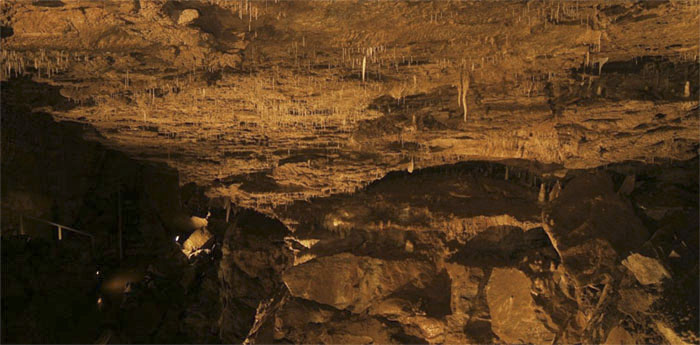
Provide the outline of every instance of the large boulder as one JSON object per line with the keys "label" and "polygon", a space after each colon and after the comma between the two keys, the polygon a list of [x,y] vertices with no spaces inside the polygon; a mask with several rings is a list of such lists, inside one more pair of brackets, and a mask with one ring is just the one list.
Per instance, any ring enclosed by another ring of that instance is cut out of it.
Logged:
{"label": "large boulder", "polygon": [[434,270],[433,266],[427,263],[413,260],[390,261],[367,257],[362,257],[347,253],[342,253],[337,255],[322,257],[315,259],[287,270],[283,275],[283,281],[289,289],[292,296],[299,297],[335,307],[339,309],[346,309],[356,313],[362,312],[378,301],[405,286],[410,285],[421,288],[430,283]]}
{"label": "large boulder", "polygon": [[475,305],[480,283],[484,276],[484,272],[481,268],[464,266],[459,264],[449,263],[445,265],[451,281],[451,309],[452,315],[463,315],[468,314]]}
{"label": "large boulder", "polygon": [[644,256],[635,252],[622,261],[622,263],[626,268],[630,270],[640,284],[647,285],[657,284],[666,278],[670,278],[670,274],[662,264],[656,259]]}
{"label": "large boulder", "polygon": [[605,275],[613,272],[621,257],[642,246],[650,234],[635,214],[630,202],[615,192],[613,182],[607,173],[585,173],[570,180],[557,199],[543,213],[543,225],[553,245],[559,254],[566,270],[579,286],[603,281]]}
{"label": "large boulder", "polygon": [[244,343],[249,344],[295,343],[312,344],[389,344],[424,343],[424,339],[406,334],[398,324],[384,319],[365,314],[358,315],[346,311],[342,311],[304,299],[292,297],[285,293],[281,296],[277,296],[268,303],[263,303],[258,310],[255,324]]}
{"label": "large boulder", "polygon": [[187,255],[200,249],[204,247],[210,240],[214,236],[205,228],[200,228],[192,233],[184,243],[183,246],[183,252]]}
{"label": "large boulder", "polygon": [[491,315],[493,332],[505,343],[533,343],[537,344],[552,343],[556,336],[556,332],[552,323],[544,312],[536,307],[535,303],[530,293],[532,282],[523,272],[513,268],[495,268],[492,272],[486,287],[487,301]]}
{"label": "large boulder", "polygon": [[236,216],[236,223],[228,228],[225,232],[222,243],[218,274],[220,288],[220,297],[221,313],[218,321],[219,337],[222,342],[231,343],[241,343],[248,334],[255,321],[256,310],[261,302],[269,300],[282,285],[280,274],[290,262],[290,254],[283,245],[285,236],[289,234],[288,230],[278,221],[249,210],[245,210]]}
{"label": "large boulder", "polygon": [[654,323],[658,331],[665,339],[669,344],[678,345],[689,345],[693,343],[697,344],[697,337],[695,337],[694,341],[685,341],[682,336],[677,333],[673,328],[663,321],[659,320],[654,320]]}
{"label": "large boulder", "polygon": [[615,326],[608,334],[604,343],[605,344],[615,345],[618,344],[637,344],[636,339],[627,331],[623,327],[619,326]]}

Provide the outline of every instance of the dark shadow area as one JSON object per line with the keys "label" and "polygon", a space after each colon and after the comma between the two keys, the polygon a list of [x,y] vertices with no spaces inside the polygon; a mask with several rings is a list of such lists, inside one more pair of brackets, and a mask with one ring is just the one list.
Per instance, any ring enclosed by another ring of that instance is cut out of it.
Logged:
{"label": "dark shadow area", "polygon": [[593,101],[597,98],[606,99],[617,101],[627,99],[675,102],[698,98],[698,83],[690,82],[689,94],[685,96],[685,86],[687,82],[695,80],[700,70],[700,62],[689,60],[671,60],[667,57],[650,55],[635,57],[629,60],[616,60],[610,61],[602,56],[592,57],[588,66],[582,65],[578,68],[571,71],[573,78],[585,82],[583,86],[568,89],[564,86],[559,86],[559,89],[564,90],[554,102],[563,106],[572,101],[580,102],[584,100]]}
{"label": "dark shadow area", "polygon": [[11,37],[13,34],[14,36],[14,31],[12,27],[11,26],[7,26],[3,25],[1,26],[0,27],[0,38],[4,38]]}
{"label": "dark shadow area", "polygon": [[59,92],[62,88],[45,83],[39,83],[32,80],[31,76],[20,76],[6,81],[2,81],[0,85],[3,110],[3,115],[7,115],[12,116],[14,112],[29,112],[33,109],[44,107],[51,107],[59,111],[66,111],[74,108],[78,105],[65,97]]}
{"label": "dark shadow area", "polygon": [[[76,105],[60,95],[57,87],[35,82],[27,78],[18,78],[2,83],[2,218],[3,273],[2,277],[3,343],[93,343],[103,332],[119,331],[119,301],[110,300],[103,290],[102,277],[108,276],[118,280],[122,268],[143,266],[165,259],[171,264],[176,263],[179,251],[172,241],[173,222],[171,216],[179,212],[177,173],[162,165],[138,162],[83,137],[98,135],[93,128],[80,123],[54,121],[50,114],[32,111],[38,107],[68,110]],[[23,216],[39,218],[81,230],[94,236],[95,256],[91,255],[90,240],[64,230],[62,240],[58,241],[56,228],[25,219],[21,220]],[[124,261],[119,260],[120,236]],[[123,290],[127,280],[113,285]],[[122,227],[122,236],[119,235],[119,223]],[[159,269],[167,272],[166,264]]]}
{"label": "dark shadow area", "polygon": [[32,2],[32,5],[36,6],[45,7],[61,7],[65,6],[65,3],[59,0],[36,0]]}
{"label": "dark shadow area", "polygon": [[534,252],[539,252],[550,260],[556,263],[559,259],[549,238],[542,228],[536,228],[525,231],[519,228],[503,226],[505,227],[491,227],[476,235],[464,245],[456,245],[454,249],[458,251],[450,258],[455,262],[469,265],[490,266],[509,266],[516,265],[527,256],[533,256]]}

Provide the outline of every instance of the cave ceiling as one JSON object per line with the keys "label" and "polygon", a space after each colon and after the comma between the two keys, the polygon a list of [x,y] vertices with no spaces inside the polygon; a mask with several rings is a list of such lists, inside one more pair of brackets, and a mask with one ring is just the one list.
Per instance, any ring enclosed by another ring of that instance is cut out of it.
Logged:
{"label": "cave ceiling", "polygon": [[596,167],[629,160],[647,162],[659,158],[688,159],[698,155],[698,6],[695,2],[551,1],[470,2],[322,1],[2,1],[2,79],[20,76],[59,90],[40,106],[57,120],[83,123],[95,128],[91,138],[140,160],[166,163],[179,171],[181,184],[192,182],[207,188],[207,194],[279,216],[283,207],[299,200],[355,191],[392,171],[417,169],[469,160],[524,160],[541,162],[547,172]]}

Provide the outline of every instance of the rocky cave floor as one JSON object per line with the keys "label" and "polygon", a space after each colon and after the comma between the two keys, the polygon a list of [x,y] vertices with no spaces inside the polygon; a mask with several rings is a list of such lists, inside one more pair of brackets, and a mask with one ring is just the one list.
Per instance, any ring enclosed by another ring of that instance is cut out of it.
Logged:
{"label": "rocky cave floor", "polygon": [[[437,1],[433,2],[224,0],[192,1],[5,1],[0,6],[2,49],[0,55],[2,154],[2,343],[322,343],[326,344],[519,343],[695,344],[699,343],[699,116],[698,1]],[[58,241],[56,229],[27,217],[41,218],[90,233],[95,241],[65,230]]]}

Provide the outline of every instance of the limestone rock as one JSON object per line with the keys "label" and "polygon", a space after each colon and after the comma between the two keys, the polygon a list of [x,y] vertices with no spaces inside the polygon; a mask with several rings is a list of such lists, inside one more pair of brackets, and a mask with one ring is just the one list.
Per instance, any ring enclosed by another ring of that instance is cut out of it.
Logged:
{"label": "limestone rock", "polygon": [[198,10],[194,9],[184,9],[180,14],[177,21],[179,25],[185,25],[189,24],[199,17],[200,15]]}
{"label": "limestone rock", "polygon": [[538,202],[541,203],[545,202],[546,200],[546,187],[544,183],[543,182],[540,186],[540,190],[538,196]]}
{"label": "limestone rock", "polygon": [[619,310],[626,314],[643,313],[647,312],[656,300],[656,296],[638,288],[636,285],[630,288],[619,288],[620,303],[618,305],[618,310]]}
{"label": "limestone rock", "polygon": [[522,272],[512,268],[495,268],[491,274],[486,290],[487,301],[491,314],[493,332],[505,343],[533,343],[538,344],[551,343],[556,335],[555,331],[546,326],[546,320],[543,320],[530,293],[531,280]]}
{"label": "limestone rock", "polygon": [[604,344],[616,345],[617,344],[635,344],[636,342],[634,337],[628,332],[620,326],[616,326],[609,332],[607,337]]}
{"label": "limestone rock", "polygon": [[403,324],[407,334],[428,340],[431,343],[444,343],[444,337],[446,329],[446,323],[442,320],[424,316],[410,316],[408,317],[401,318],[397,320]]}
{"label": "limestone rock", "polygon": [[211,239],[213,235],[205,228],[200,228],[192,233],[184,243],[183,246],[183,253],[187,254],[191,253],[201,248]]}
{"label": "limestone rock", "polygon": [[[97,257],[88,259],[88,242],[71,233],[57,246],[33,235],[8,239],[8,222],[2,223],[3,319],[0,343],[90,343],[107,326],[116,331],[118,342],[238,343],[247,338],[263,343],[493,343],[497,342],[570,343],[628,342],[629,334],[641,343],[699,343],[685,334],[697,331],[698,188],[697,81],[687,81],[699,68],[692,49],[699,33],[689,28],[697,17],[698,1],[587,1],[582,9],[569,2],[511,2],[505,7],[490,2],[267,2],[138,0],[86,1],[7,0],[0,5],[2,104],[2,212],[13,218],[23,213],[79,228],[94,234]],[[110,267],[152,264],[133,308],[115,320],[102,320],[94,309],[95,261],[107,277]],[[192,235],[184,245],[193,256],[188,261],[173,238]],[[264,220],[244,215],[252,209],[270,216]],[[468,102],[472,113],[465,124],[460,115]],[[114,241],[119,217],[124,230],[120,241]],[[656,260],[646,264],[630,253],[640,253]],[[28,230],[56,232],[25,223]],[[368,34],[366,19],[377,19]],[[121,242],[126,260],[118,260]],[[221,246],[208,246],[223,236]]]}
{"label": "limestone rock", "polygon": [[364,311],[375,302],[404,286],[410,284],[421,287],[428,283],[428,278],[432,276],[433,268],[429,264],[414,260],[394,261],[382,260],[369,257],[361,257],[348,253],[342,253],[336,255],[318,258],[287,270],[283,275],[284,282],[289,289],[292,296],[299,297],[335,307],[339,309],[347,309],[357,313]]}
{"label": "limestone rock", "polygon": [[669,344],[678,345],[689,345],[690,343],[683,340],[683,338],[676,333],[673,329],[664,322],[659,320],[655,320],[654,322],[660,334],[667,340]]}
{"label": "limestone rock", "polygon": [[208,219],[195,216],[191,216],[189,220],[189,224],[192,230],[193,229],[200,229],[206,227],[208,224]]}
{"label": "limestone rock", "polygon": [[289,264],[291,258],[284,247],[280,244],[288,232],[280,223],[262,215],[251,211],[244,211],[236,216],[238,222],[236,226],[231,226],[226,230],[222,244],[222,255],[219,265],[218,276],[221,287],[221,311],[218,322],[220,332],[219,337],[223,342],[234,343],[239,343],[245,339],[256,320],[256,311],[262,302],[268,301],[281,286],[280,272]]}
{"label": "limestone rock", "polygon": [[640,284],[647,285],[658,284],[665,278],[670,278],[670,274],[662,264],[656,259],[644,256],[640,254],[635,253],[630,255],[621,263],[631,271]]}
{"label": "limestone rock", "polygon": [[549,194],[549,200],[550,202],[554,200],[559,197],[559,195],[561,192],[562,188],[560,183],[558,179],[555,184]]}
{"label": "limestone rock", "polygon": [[269,303],[265,303],[259,310],[255,323],[250,334],[245,341],[246,344],[266,344],[277,343],[281,341],[295,343],[364,344],[375,343],[382,344],[405,343],[425,343],[423,339],[406,334],[395,322],[386,322],[366,314],[360,315],[342,311],[299,298],[293,298],[287,294],[276,298]]}
{"label": "limestone rock", "polygon": [[634,191],[635,185],[635,175],[627,175],[623,181],[623,182],[618,191],[619,194],[625,195],[629,195]]}
{"label": "limestone rock", "polygon": [[458,314],[467,314],[472,307],[479,290],[479,282],[483,279],[484,273],[482,269],[469,267],[457,264],[451,263],[447,265],[447,270],[451,280],[451,310],[453,315]]}
{"label": "limestone rock", "polygon": [[601,280],[604,274],[614,271],[620,256],[625,254],[642,246],[649,236],[648,231],[637,217],[630,203],[616,193],[610,176],[605,173],[586,173],[571,179],[559,196],[543,214],[543,226],[553,245],[559,254],[566,270],[580,286]]}

